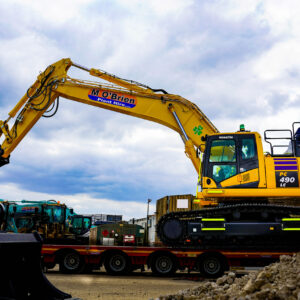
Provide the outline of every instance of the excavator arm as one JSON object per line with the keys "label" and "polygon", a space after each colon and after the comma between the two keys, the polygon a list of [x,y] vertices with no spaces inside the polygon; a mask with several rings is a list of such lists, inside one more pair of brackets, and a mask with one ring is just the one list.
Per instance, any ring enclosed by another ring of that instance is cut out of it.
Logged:
{"label": "excavator arm", "polygon": [[[0,135],[5,137],[0,149],[0,166],[9,162],[9,157],[11,153],[40,118],[54,115],[58,107],[58,98],[61,97],[86,104],[155,122],[171,128],[179,133],[185,145],[185,151],[198,173],[200,166],[200,161],[197,156],[197,149],[204,150],[205,142],[205,136],[219,131],[196,105],[180,96],[169,94],[163,90],[155,90],[142,84],[124,79],[97,69],[89,69],[74,63],[69,59],[63,59],[45,68],[47,69],[39,75],[36,81],[27,91],[11,111],[7,120],[0,122]],[[102,80],[95,82],[71,78],[67,74],[70,66],[78,68]],[[9,129],[8,122],[15,117],[14,125]]]}

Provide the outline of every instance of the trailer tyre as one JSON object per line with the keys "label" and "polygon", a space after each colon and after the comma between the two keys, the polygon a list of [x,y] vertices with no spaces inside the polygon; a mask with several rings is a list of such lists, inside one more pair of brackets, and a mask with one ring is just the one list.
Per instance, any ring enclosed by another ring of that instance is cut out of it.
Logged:
{"label": "trailer tyre", "polygon": [[213,254],[208,254],[201,256],[198,263],[199,267],[199,269],[202,275],[209,278],[216,278],[222,276],[227,268],[226,258],[221,255]]}
{"label": "trailer tyre", "polygon": [[104,263],[105,268],[107,273],[111,275],[123,275],[127,273],[128,273],[131,268],[129,260],[125,254],[116,252],[115,253],[111,253],[106,256]]}
{"label": "trailer tyre", "polygon": [[176,271],[177,267],[176,268],[176,263],[174,258],[167,254],[158,254],[160,255],[156,255],[152,260],[151,265],[151,269],[154,274],[161,276],[169,276],[173,275]]}
{"label": "trailer tyre", "polygon": [[72,273],[74,274],[81,273],[84,268],[84,261],[83,259],[78,252],[74,251],[70,251],[68,252],[64,252],[61,256],[59,264],[59,268],[60,272],[65,273],[71,274]]}

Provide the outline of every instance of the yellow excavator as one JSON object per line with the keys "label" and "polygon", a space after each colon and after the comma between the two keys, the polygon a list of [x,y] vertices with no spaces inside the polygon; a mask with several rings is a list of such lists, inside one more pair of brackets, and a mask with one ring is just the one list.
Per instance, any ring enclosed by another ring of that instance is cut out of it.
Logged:
{"label": "yellow excavator", "polygon": [[[170,94],[162,89],[153,89],[143,84],[121,78],[98,69],[90,69],[75,63],[68,59],[62,59],[46,68],[11,111],[7,119],[0,122],[0,133],[4,138],[0,148],[0,166],[8,164],[11,153],[40,118],[53,116],[57,111],[60,97],[162,124],[178,132],[184,142],[186,155],[190,158],[198,175],[201,188],[197,193],[197,200],[200,210],[167,214],[160,219],[157,226],[157,233],[163,243],[173,246],[213,247],[221,245],[231,247],[245,245],[249,247],[279,247],[282,241],[288,247],[298,246],[300,227],[300,193],[299,184],[300,128],[296,128],[300,123],[294,122],[291,130],[265,130],[263,139],[270,144],[270,153],[264,153],[261,136],[256,132],[247,131],[243,124],[237,132],[220,133],[208,118],[195,104],[180,96]],[[97,82],[82,80],[69,77],[67,73],[70,67],[76,67],[98,78]],[[283,145],[277,142],[283,139],[290,143],[286,152],[282,151]],[[14,124],[9,128],[10,119],[15,119]]]}

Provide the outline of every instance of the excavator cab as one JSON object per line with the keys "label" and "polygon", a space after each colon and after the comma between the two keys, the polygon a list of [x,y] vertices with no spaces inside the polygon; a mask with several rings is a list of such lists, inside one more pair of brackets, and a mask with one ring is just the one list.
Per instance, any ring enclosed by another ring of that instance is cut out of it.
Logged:
{"label": "excavator cab", "polygon": [[259,164],[257,151],[256,134],[248,132],[237,132],[239,133],[219,134],[208,136],[204,156],[202,172],[202,188],[229,188],[252,187],[257,187],[259,182],[258,169]]}
{"label": "excavator cab", "polygon": [[299,195],[300,178],[298,157],[300,156],[300,127],[295,130],[296,124],[300,125],[300,122],[294,122],[292,130],[288,129],[269,129],[264,132],[264,141],[270,145],[270,152],[263,152],[261,136],[256,132],[245,131],[244,129],[234,133],[217,133],[206,137],[206,145],[202,165],[202,191],[197,193],[200,205],[204,206],[217,205],[221,203],[238,202],[247,202],[249,203],[254,201],[262,203],[278,203],[298,206],[300,194]]}

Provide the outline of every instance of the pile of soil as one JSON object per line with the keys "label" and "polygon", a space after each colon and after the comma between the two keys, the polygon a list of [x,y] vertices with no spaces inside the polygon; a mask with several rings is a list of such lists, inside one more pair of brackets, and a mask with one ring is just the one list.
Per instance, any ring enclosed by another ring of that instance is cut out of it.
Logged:
{"label": "pile of soil", "polygon": [[194,299],[209,300],[267,300],[265,299],[274,300],[300,300],[300,253],[290,256],[281,256],[279,262],[270,265],[259,271],[254,272],[239,278],[237,278],[235,273],[231,272],[215,281],[203,282],[196,288],[179,291],[177,294],[158,297],[156,300],[190,300]]}

